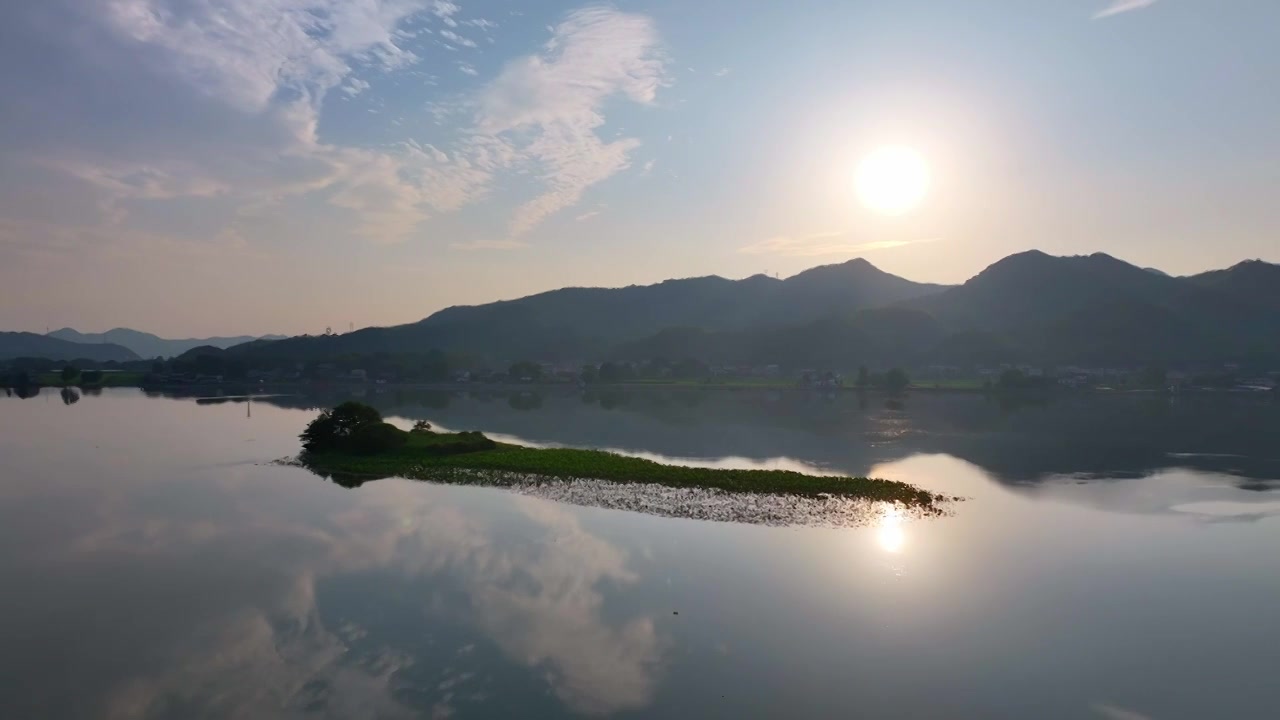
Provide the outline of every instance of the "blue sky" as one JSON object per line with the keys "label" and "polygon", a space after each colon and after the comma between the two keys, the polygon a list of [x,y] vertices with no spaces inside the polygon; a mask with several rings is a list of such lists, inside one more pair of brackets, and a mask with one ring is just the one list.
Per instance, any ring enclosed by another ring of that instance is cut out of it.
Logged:
{"label": "blue sky", "polygon": [[[1249,258],[1280,260],[1280,174],[1278,4],[1264,1],[1150,0],[856,1],[540,3],[449,0],[49,0],[0,8],[0,284],[0,328],[34,330],[71,325],[90,332],[122,324],[171,335],[296,332],[413,321],[447,305],[485,302],[567,285],[621,285],[700,275],[791,274],[807,267],[862,256],[886,270],[922,281],[960,282],[1006,254],[1035,247],[1058,255],[1100,251],[1183,275]],[[888,218],[858,205],[851,187],[857,160],[884,144],[913,146],[931,167],[931,192],[914,212]]]}

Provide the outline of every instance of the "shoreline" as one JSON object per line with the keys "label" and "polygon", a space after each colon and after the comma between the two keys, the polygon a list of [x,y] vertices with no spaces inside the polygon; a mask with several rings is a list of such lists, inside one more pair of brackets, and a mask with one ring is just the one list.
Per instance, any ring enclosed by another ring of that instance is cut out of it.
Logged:
{"label": "shoreline", "polygon": [[785,470],[705,468],[666,464],[599,450],[563,448],[536,448],[500,443],[491,449],[443,454],[433,448],[453,437],[447,434],[411,434],[407,445],[380,454],[362,455],[334,452],[301,455],[281,463],[303,467],[351,488],[369,481],[389,477],[457,484],[503,486],[534,485],[563,481],[596,481],[621,486],[655,485],[680,490],[698,490],[753,495],[790,495],[815,499],[836,498],[888,502],[926,511],[936,511],[948,498],[899,481],[841,476],[811,475]]}
{"label": "shoreline", "polygon": [[[27,385],[27,389],[50,388],[74,388],[82,390],[97,390],[113,388],[136,388],[148,392],[197,392],[201,390],[221,391],[232,390],[244,396],[263,393],[296,394],[308,392],[340,390],[355,391],[418,390],[465,391],[469,390],[524,391],[576,390],[584,392],[592,391],[665,389],[670,390],[791,391],[900,397],[915,393],[981,395],[996,397],[1051,397],[1089,395],[1120,395],[1175,396],[1189,394],[1265,395],[1280,390],[1192,387],[1174,391],[1157,389],[1075,388],[1060,387],[1016,389],[992,387],[912,385],[897,393],[880,388],[860,388],[852,386],[812,387],[793,384],[742,382],[709,383],[652,381],[584,384],[559,382],[499,383],[469,382],[409,382],[381,383],[330,381],[272,382],[233,381],[151,385],[134,382],[107,382],[88,385],[54,380]],[[5,385],[8,390],[19,390],[18,386]]]}

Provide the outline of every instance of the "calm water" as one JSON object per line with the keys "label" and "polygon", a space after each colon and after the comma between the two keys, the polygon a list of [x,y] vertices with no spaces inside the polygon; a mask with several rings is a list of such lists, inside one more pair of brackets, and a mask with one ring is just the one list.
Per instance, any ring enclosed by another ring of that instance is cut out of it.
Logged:
{"label": "calm water", "polygon": [[778,528],[690,521],[554,503],[497,490],[382,480],[347,490],[299,469],[263,463],[297,452],[296,434],[330,397],[206,403],[113,389],[66,405],[56,389],[35,398],[0,398],[0,718],[565,717],[1153,718],[1275,718],[1280,699],[1280,406],[1266,398],[1095,398],[1013,407],[971,396],[915,396],[887,405],[882,398],[763,392],[524,393],[514,394],[389,393],[367,398],[402,425],[422,417],[446,428],[483,430],[533,443],[605,447],[633,453],[744,466],[782,466],[899,478],[968,498],[951,517],[842,530]]}

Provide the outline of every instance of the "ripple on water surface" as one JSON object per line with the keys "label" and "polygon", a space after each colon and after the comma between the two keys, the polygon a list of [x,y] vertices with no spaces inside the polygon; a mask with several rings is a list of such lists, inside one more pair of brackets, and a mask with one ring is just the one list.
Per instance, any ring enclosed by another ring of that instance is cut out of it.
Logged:
{"label": "ripple on water surface", "polygon": [[[637,512],[665,517],[774,526],[819,527],[839,528],[880,525],[888,515],[899,521],[943,516],[950,513],[950,504],[963,498],[935,495],[932,504],[924,506],[828,494],[812,495],[757,492],[734,492],[714,488],[680,487],[644,482],[620,482],[596,479],[567,479],[515,472],[473,471],[451,468],[448,477],[410,476],[405,478],[417,482],[470,485],[501,488],[520,494],[575,505]],[[337,475],[311,468],[296,458],[282,458],[275,463],[305,468],[353,488],[376,479]]]}
{"label": "ripple on water surface", "polygon": [[655,484],[633,483],[622,484],[598,480],[539,479],[519,481],[508,487],[518,493],[571,504],[632,511],[668,517],[777,526],[852,527],[877,524],[889,513],[914,517],[938,516],[942,513],[937,509],[907,509],[893,503],[835,496],[814,497],[782,494],[738,493],[702,488],[677,488]]}

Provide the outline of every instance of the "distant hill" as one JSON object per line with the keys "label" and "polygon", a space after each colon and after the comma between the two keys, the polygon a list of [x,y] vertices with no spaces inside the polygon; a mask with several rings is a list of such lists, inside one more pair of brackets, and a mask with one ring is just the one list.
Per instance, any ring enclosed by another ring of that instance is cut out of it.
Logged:
{"label": "distant hill", "polygon": [[600,355],[622,342],[639,339],[671,327],[694,327],[713,332],[727,332],[755,327],[808,323],[829,316],[930,295],[943,290],[944,286],[916,283],[881,271],[863,259],[815,268],[783,280],[760,275],[734,281],[715,276],[668,281],[653,285],[618,288],[566,288],[509,301],[445,309],[417,323],[385,328],[370,328],[338,336],[293,338],[266,346],[256,343],[239,347],[238,352],[283,358],[378,352],[421,352],[434,348],[469,354],[502,363],[526,357],[552,361],[584,359]]}
{"label": "distant hill", "polygon": [[694,328],[667,329],[645,339],[622,344],[609,353],[610,359],[637,361],[657,359],[677,360],[692,359],[714,365],[777,365],[789,368],[851,368],[862,366],[911,365],[929,360],[931,351],[945,338],[946,332],[933,317],[922,311],[897,307],[862,310],[830,316],[805,324],[776,327],[761,327],[744,330],[712,332]]}
{"label": "distant hill", "polygon": [[139,360],[139,356],[128,348],[113,343],[80,344],[45,335],[23,332],[0,332],[0,360],[7,360],[20,357],[30,357],[61,361],[84,359],[102,362]]}
{"label": "distant hill", "polygon": [[1086,256],[1056,257],[1033,251],[1005,257],[959,287],[905,304],[927,312],[952,332],[989,333],[988,337],[1009,340],[1023,358],[1043,362],[1135,365],[1194,363],[1242,357],[1252,352],[1280,353],[1280,317],[1262,287],[1245,288],[1234,268],[1224,277],[1193,279],[1172,277],[1139,268],[1102,253]]}
{"label": "distant hill", "polygon": [[281,365],[377,354],[411,356],[436,351],[450,355],[452,364],[500,366],[521,359],[549,362],[664,359],[675,361],[694,359],[713,364],[777,364],[791,369],[802,368],[941,364],[971,367],[1016,363],[1047,365],[1214,367],[1226,362],[1246,362],[1251,368],[1280,368],[1280,266],[1254,261],[1191,277],[1174,277],[1127,263],[1105,254],[1059,258],[1034,250],[1003,258],[958,287],[918,284],[880,271],[863,259],[815,268],[783,280],[759,275],[740,280],[704,277],[622,288],[567,288],[509,301],[445,309],[417,323],[330,336],[307,336],[272,342],[252,342],[230,348],[228,354],[248,365]]}
{"label": "distant hill", "polygon": [[1248,360],[1280,364],[1280,266],[1255,261],[1191,278],[1178,278],[1131,265],[1104,254],[1060,258],[1034,251],[1003,258],[963,285],[887,307],[833,315],[816,322],[733,332],[710,332],[697,328],[670,328],[643,339],[618,345],[611,354],[615,359],[690,358],[712,363],[828,367],[941,364],[968,366],[1019,363],[1136,366],[1177,366]]}
{"label": "distant hill", "polygon": [[1191,282],[1201,286],[1229,294],[1243,302],[1256,304],[1280,312],[1280,265],[1257,260],[1249,260],[1227,269],[1208,272],[1186,278]]}
{"label": "distant hill", "polygon": [[[167,339],[148,333],[126,328],[115,328],[104,333],[90,334],[82,333],[71,328],[65,328],[51,332],[49,336],[74,343],[95,344],[106,342],[124,346],[143,358],[170,357],[177,356],[195,347],[206,346],[225,348],[259,339],[252,336],[243,336],[177,339]],[[282,339],[287,336],[272,335],[260,339]]]}

